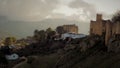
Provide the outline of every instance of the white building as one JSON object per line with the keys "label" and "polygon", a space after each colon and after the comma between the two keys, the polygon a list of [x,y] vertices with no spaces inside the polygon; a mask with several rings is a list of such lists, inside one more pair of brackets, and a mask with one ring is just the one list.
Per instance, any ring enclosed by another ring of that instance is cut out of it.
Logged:
{"label": "white building", "polygon": [[[5,56],[7,60],[17,60],[19,57],[19,55],[15,53],[7,54],[6,52]],[[13,49],[16,48],[15,45],[10,45],[8,46],[9,48],[8,50],[6,49],[9,53],[10,50],[9,49]]]}
{"label": "white building", "polygon": [[66,39],[68,37],[74,39],[79,38],[83,38],[87,36],[83,34],[81,34],[69,33],[65,33],[63,34],[62,34],[61,38],[64,39]]}
{"label": "white building", "polygon": [[19,58],[18,54],[14,53],[10,55],[5,55],[6,59],[9,60],[17,60]]}

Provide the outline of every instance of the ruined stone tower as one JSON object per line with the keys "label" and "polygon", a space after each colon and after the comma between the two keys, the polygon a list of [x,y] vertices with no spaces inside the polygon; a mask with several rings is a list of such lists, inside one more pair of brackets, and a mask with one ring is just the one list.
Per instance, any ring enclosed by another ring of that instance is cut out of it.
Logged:
{"label": "ruined stone tower", "polygon": [[105,24],[107,21],[106,20],[102,20],[102,15],[101,14],[97,14],[97,16],[96,21],[91,21],[90,26],[90,34],[100,35],[100,36],[104,34],[105,32]]}
{"label": "ruined stone tower", "polygon": [[90,24],[90,35],[94,35],[93,34],[95,35],[104,36],[105,43],[107,46],[108,42],[112,36],[120,34],[120,22],[116,22],[114,23],[109,20],[103,20],[102,18],[102,14],[97,14],[96,21],[91,21]]}

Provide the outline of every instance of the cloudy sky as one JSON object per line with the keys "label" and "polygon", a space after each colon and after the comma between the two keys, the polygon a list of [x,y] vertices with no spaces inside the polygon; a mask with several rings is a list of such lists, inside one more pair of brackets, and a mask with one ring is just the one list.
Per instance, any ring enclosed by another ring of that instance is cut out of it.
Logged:
{"label": "cloudy sky", "polygon": [[60,19],[73,20],[81,22],[86,22],[90,23],[88,22],[92,19],[96,19],[95,18],[96,13],[100,13],[104,14],[105,19],[106,18],[110,18],[110,16],[116,12],[116,11],[120,9],[120,3],[119,5],[120,1],[120,0],[0,0],[0,16],[4,16],[5,17],[9,20],[13,21],[17,21],[32,22],[36,22],[41,21],[47,19]]}
{"label": "cloudy sky", "polygon": [[95,14],[100,12],[101,13],[111,14],[120,9],[120,3],[119,5],[120,1],[120,0],[0,0],[0,15],[5,16],[9,19],[12,20],[33,21],[37,21],[48,18],[60,18],[71,19],[69,20],[73,19],[82,21],[86,21],[95,16],[92,15],[96,15]]}

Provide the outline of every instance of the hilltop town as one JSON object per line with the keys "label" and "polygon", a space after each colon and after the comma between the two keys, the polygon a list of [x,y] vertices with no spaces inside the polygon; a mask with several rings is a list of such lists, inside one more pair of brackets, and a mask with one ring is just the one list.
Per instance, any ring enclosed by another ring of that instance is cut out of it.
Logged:
{"label": "hilltop town", "polygon": [[[51,66],[51,68],[90,68],[110,68],[109,65],[115,62],[112,62],[111,58],[116,62],[117,68],[119,68],[120,66],[120,65],[118,65],[120,62],[118,61],[120,58],[117,58],[120,56],[119,54],[120,50],[120,15],[117,17],[119,18],[113,17],[113,20],[105,20],[102,18],[102,14],[97,14],[96,17],[96,21],[91,20],[90,23],[90,33],[89,35],[79,34],[78,31],[78,26],[74,24],[68,24],[59,26],[54,30],[50,28],[49,28],[45,30],[35,30],[33,36],[30,36],[24,39],[17,40],[13,37],[8,37],[4,40],[1,40],[0,45],[0,68],[11,68],[18,64],[22,62],[24,62],[28,65],[34,66],[30,68],[40,68],[36,66],[41,66],[41,68],[50,68],[49,66]],[[100,61],[102,60],[106,60],[107,57],[111,59],[107,59],[104,64],[102,64],[100,63],[104,61]],[[47,62],[48,66],[44,67],[46,66],[44,66]],[[43,61],[43,67],[42,66],[42,62],[39,61]],[[85,64],[88,65],[88,66],[83,65]],[[101,67],[99,67],[95,66],[97,65]],[[96,59],[98,56],[98,60]],[[119,56],[118,57],[114,57],[117,56]],[[44,59],[44,60],[41,59],[45,58]],[[51,65],[48,64],[52,63],[51,64]],[[107,64],[106,65],[106,66],[103,65]],[[88,63],[86,62],[89,61]],[[108,64],[106,63],[109,62]],[[40,56],[40,60],[39,58]],[[83,64],[82,62],[83,60]]]}

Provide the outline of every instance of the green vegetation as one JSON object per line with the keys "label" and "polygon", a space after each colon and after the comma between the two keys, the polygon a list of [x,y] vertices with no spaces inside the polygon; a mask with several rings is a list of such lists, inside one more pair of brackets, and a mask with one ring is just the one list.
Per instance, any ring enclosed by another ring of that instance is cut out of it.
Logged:
{"label": "green vegetation", "polygon": [[10,45],[15,43],[16,42],[16,38],[14,37],[7,37],[6,39],[5,37],[4,44],[6,45]]}
{"label": "green vegetation", "polygon": [[113,15],[112,20],[114,23],[119,22],[120,22],[120,11],[117,11],[115,15],[114,13],[114,17]]}

